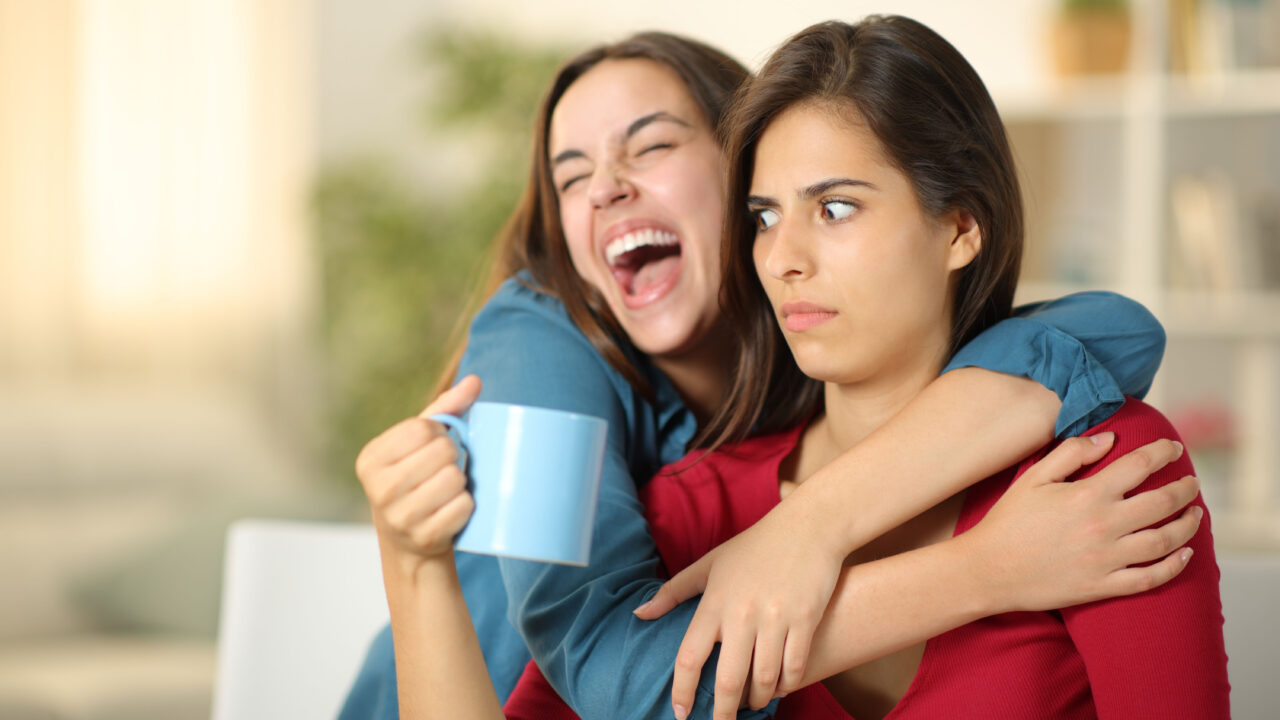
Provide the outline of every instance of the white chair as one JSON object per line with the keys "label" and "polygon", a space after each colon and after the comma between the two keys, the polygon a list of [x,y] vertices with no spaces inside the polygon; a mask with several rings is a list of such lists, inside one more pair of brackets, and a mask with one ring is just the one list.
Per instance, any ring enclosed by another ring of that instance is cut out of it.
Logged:
{"label": "white chair", "polygon": [[1280,717],[1280,579],[1280,554],[1259,554],[1223,553],[1217,556],[1222,575],[1220,587],[1223,605],[1224,635],[1228,657],[1228,672],[1231,685],[1232,716],[1238,720],[1266,719]]}
{"label": "white chair", "polygon": [[352,683],[372,637],[389,620],[375,535],[371,525],[248,520],[235,523],[228,532],[218,643],[217,675],[212,720],[278,720],[282,718],[335,718]]}

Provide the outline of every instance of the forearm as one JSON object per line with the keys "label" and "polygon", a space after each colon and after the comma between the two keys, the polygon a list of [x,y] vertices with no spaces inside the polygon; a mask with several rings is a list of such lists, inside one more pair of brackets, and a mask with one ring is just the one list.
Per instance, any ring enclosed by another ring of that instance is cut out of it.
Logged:
{"label": "forearm", "polygon": [[[514,618],[547,680],[583,720],[645,720],[671,717],[672,664],[698,602],[685,602],[657,620],[640,620],[631,611],[649,598],[662,582],[656,576],[657,561],[645,559],[645,538],[636,535],[637,526],[604,511],[603,527],[615,529],[607,539],[599,532],[593,542],[591,563],[586,569],[502,560],[508,594],[524,598]],[[712,716],[710,699],[715,677],[714,661],[703,669],[698,700],[689,717],[708,720]],[[764,713],[742,713],[739,718],[764,718]]]}
{"label": "forearm", "polygon": [[826,508],[857,509],[844,514],[833,529],[831,550],[848,552],[956,492],[1009,465],[1053,439],[1076,434],[1108,417],[1124,403],[1121,391],[1140,395],[1149,385],[1163,353],[1164,333],[1156,319],[1138,303],[1110,293],[1082,293],[1019,309],[1017,316],[992,326],[961,348],[943,373],[888,423],[805,482],[794,495],[813,498],[811,503],[796,503],[796,518],[824,528],[830,526]]}
{"label": "forearm", "polygon": [[[847,554],[926,509],[1019,460],[1050,441],[1060,402],[1054,393],[1033,381],[975,368],[967,368],[946,373],[931,384],[891,420],[801,484],[775,512],[795,513],[801,527],[830,527],[835,552]],[[840,510],[835,523],[829,518],[833,507]]]}
{"label": "forearm", "polygon": [[1003,611],[982,580],[982,574],[973,561],[975,551],[969,539],[962,535],[927,547],[844,569],[823,618],[816,631],[801,685],[808,685],[976,620]]}
{"label": "forearm", "polygon": [[409,720],[428,718],[503,718],[503,712],[490,680],[462,593],[451,552],[423,561],[409,561],[384,546],[381,559],[393,633],[400,717]]}

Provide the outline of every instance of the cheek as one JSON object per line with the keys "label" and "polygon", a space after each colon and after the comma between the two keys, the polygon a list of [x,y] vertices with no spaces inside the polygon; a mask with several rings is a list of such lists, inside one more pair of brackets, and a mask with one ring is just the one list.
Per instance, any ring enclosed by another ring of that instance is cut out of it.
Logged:
{"label": "cheek", "polygon": [[775,298],[775,294],[781,283],[770,274],[767,268],[766,263],[770,249],[770,243],[766,240],[757,240],[751,247],[752,262],[758,283],[768,301],[771,308],[776,312],[778,302]]}
{"label": "cheek", "polygon": [[946,303],[949,272],[946,267],[947,254],[929,235],[920,234],[902,238],[901,251],[882,258],[884,270],[877,285],[882,294],[890,300],[890,311],[898,316],[900,327],[919,330],[921,324],[928,325],[938,320]]}
{"label": "cheek", "polygon": [[767,288],[768,286],[769,274],[767,270],[766,263],[769,253],[769,249],[767,240],[757,238],[752,244],[751,251],[753,263],[756,275],[760,282]]}
{"label": "cheek", "polygon": [[703,153],[690,153],[678,162],[669,163],[661,169],[661,176],[656,178],[656,187],[661,188],[665,203],[685,216],[684,221],[699,228],[700,234],[709,236],[717,249],[718,247],[724,201],[718,156],[705,157]]}
{"label": "cheek", "polygon": [[559,206],[562,230],[572,263],[579,274],[589,278],[590,269],[592,265],[590,261],[592,254],[590,230],[590,224],[577,209],[575,200],[571,199],[561,201]]}

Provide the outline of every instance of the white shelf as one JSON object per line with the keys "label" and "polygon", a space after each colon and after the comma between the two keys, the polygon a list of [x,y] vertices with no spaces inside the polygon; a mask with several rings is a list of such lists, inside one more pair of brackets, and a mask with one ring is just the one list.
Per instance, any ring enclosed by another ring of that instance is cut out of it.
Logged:
{"label": "white shelf", "polygon": [[1226,117],[1262,114],[1280,114],[1280,69],[1259,69],[1220,74],[1170,76],[1165,79],[1167,112],[1172,117]]}
{"label": "white shelf", "polygon": [[1280,293],[1266,293],[1228,294],[1199,292],[1168,292],[1159,313],[1169,335],[1214,338],[1229,340],[1266,339],[1280,342]]}
{"label": "white shelf", "polygon": [[1066,121],[1097,120],[1120,120],[1126,112],[1126,92],[1129,82],[1122,76],[1091,77],[1058,79],[1055,84],[1032,90],[1023,90],[1003,93],[994,99],[1005,123],[1056,123]]}
{"label": "white shelf", "polygon": [[1165,74],[1089,77],[1060,79],[1042,89],[1005,92],[995,99],[1004,121],[1009,124],[1074,122],[1093,120],[1122,120],[1131,114],[1147,112],[1166,119],[1280,114],[1280,68],[1251,70],[1220,74],[1188,75]]}
{"label": "white shelf", "polygon": [[[1280,288],[1232,292],[1188,290],[1168,285],[1166,270],[1175,254],[1181,259],[1183,247],[1171,226],[1170,176],[1204,168],[1231,174],[1244,201],[1280,184],[1280,163],[1271,157],[1278,145],[1268,139],[1280,137],[1280,68],[1232,71],[1200,75],[1177,75],[1164,70],[1168,4],[1161,0],[1139,0],[1134,3],[1135,40],[1130,69],[1125,75],[1045,82],[1041,88],[1002,94],[996,102],[1017,143],[1027,143],[1015,151],[1034,190],[1039,217],[1030,218],[1028,244],[1052,243],[1054,237],[1080,241],[1080,235],[1062,231],[1075,221],[1098,228],[1096,213],[1099,182],[1110,193],[1105,212],[1115,213],[1114,238],[1089,247],[1035,247],[1033,272],[1052,274],[1060,257],[1103,256],[1113,272],[1105,276],[1106,284],[1087,287],[1050,278],[1022,283],[1017,296],[1018,303],[1059,297],[1078,290],[1101,289],[1118,291],[1147,305],[1163,324],[1171,341],[1200,341],[1198,345],[1171,343],[1169,352],[1188,352],[1157,379],[1156,405],[1165,394],[1185,402],[1200,392],[1212,393],[1231,410],[1236,429],[1230,476],[1215,480],[1214,531],[1221,547],[1280,550],[1280,329]],[[1250,236],[1246,242],[1280,242],[1280,237]],[[1216,122],[1192,123],[1194,138],[1179,124],[1203,119]],[[1203,352],[1201,344],[1219,345],[1228,352]],[[1213,237],[1212,242],[1236,242],[1238,237]],[[1195,144],[1175,148],[1170,141]]]}
{"label": "white shelf", "polygon": [[[1158,316],[1168,335],[1176,337],[1214,338],[1228,340],[1263,339],[1280,343],[1280,293],[1255,292],[1230,294],[1186,291],[1164,291],[1151,304],[1150,309]],[[1056,282],[1029,281],[1020,283],[1015,302],[1021,304],[1057,298],[1073,293],[1095,290],[1113,291],[1133,296],[1124,289]]]}

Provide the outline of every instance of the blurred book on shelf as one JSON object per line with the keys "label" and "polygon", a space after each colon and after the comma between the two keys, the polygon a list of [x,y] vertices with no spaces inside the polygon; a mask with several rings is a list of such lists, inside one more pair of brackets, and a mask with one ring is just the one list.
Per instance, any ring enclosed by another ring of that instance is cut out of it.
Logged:
{"label": "blurred book on shelf", "polygon": [[1168,31],[1169,65],[1172,72],[1192,75],[1213,75],[1236,70],[1280,67],[1280,0],[1169,0]]}
{"label": "blurred book on shelf", "polygon": [[1280,199],[1275,192],[1261,191],[1251,198],[1242,199],[1232,178],[1220,170],[1175,176],[1171,181],[1170,192],[1174,240],[1169,269],[1170,288],[1185,290],[1205,290],[1222,293],[1280,289],[1280,210],[1275,206]]}
{"label": "blurred book on shelf", "polygon": [[1176,289],[1226,291],[1240,288],[1242,271],[1237,229],[1238,211],[1235,193],[1230,180],[1221,173],[1180,175],[1171,181],[1170,196],[1174,225],[1175,248],[1170,267],[1170,286]]}

